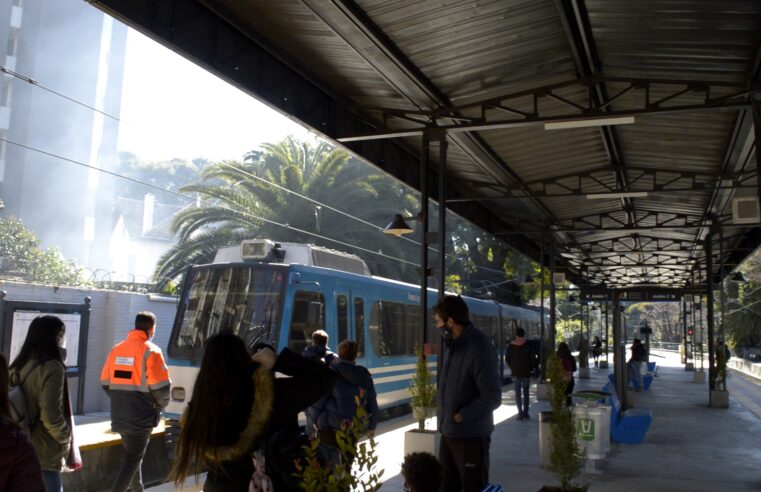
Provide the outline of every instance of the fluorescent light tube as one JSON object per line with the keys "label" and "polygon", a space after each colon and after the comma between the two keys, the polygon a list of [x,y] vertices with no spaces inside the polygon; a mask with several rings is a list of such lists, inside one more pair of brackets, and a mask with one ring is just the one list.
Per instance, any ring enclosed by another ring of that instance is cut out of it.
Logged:
{"label": "fluorescent light tube", "polygon": [[627,116],[625,117],[592,117],[570,120],[565,120],[553,122],[547,122],[544,126],[545,130],[552,130],[591,127],[628,124],[632,124],[635,123],[635,116]]}
{"label": "fluorescent light tube", "polygon": [[588,194],[586,195],[587,199],[608,199],[631,198],[639,198],[648,196],[648,192],[644,191],[639,192],[614,192],[608,193]]}

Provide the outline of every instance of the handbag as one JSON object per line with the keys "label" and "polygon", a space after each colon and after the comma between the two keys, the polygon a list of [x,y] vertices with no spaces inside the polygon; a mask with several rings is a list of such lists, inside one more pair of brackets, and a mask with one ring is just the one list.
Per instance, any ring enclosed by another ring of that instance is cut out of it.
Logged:
{"label": "handbag", "polygon": [[65,472],[73,472],[82,468],[83,467],[83,463],[80,450],[75,439],[75,427],[67,379],[66,377],[64,380],[64,395],[65,401],[64,408],[64,412],[68,422],[71,434],[70,446],[65,465],[62,471]]}

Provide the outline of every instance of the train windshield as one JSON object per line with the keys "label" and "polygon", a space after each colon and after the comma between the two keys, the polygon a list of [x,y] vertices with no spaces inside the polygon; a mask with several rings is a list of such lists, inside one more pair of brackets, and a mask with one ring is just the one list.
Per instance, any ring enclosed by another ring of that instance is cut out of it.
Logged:
{"label": "train windshield", "polygon": [[286,269],[267,265],[226,265],[220,266],[193,268],[187,274],[178,312],[169,346],[169,356],[181,359],[200,360],[204,343],[207,338],[223,330],[230,330],[243,338],[249,350],[258,342],[266,342],[276,346],[279,335],[283,286],[287,273]]}

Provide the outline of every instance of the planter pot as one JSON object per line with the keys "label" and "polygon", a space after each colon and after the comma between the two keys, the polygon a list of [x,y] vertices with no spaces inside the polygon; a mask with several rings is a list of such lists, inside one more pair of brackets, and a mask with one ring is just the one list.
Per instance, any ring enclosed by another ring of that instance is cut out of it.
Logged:
{"label": "planter pot", "polygon": [[706,379],[705,378],[705,372],[703,371],[697,370],[699,371],[694,371],[693,376],[693,383],[697,383],[701,384],[705,383]]}
{"label": "planter pot", "polygon": [[609,368],[609,364],[608,361],[600,361],[599,364],[599,368],[603,368],[605,369]]}
{"label": "planter pot", "polygon": [[438,455],[440,439],[440,435],[437,431],[429,430],[420,430],[416,429],[405,432],[404,456],[414,452],[427,452],[432,454],[437,457]]}
{"label": "planter pot", "polygon": [[717,408],[729,408],[729,392],[726,390],[710,390],[710,399],[709,406]]}
{"label": "planter pot", "polygon": [[544,401],[548,400],[548,388],[547,383],[542,382],[538,383],[537,382],[536,390],[536,394],[537,400],[541,401],[545,400]]}
{"label": "planter pot", "polygon": [[692,362],[689,362],[685,363],[685,371],[694,371],[694,365]]}

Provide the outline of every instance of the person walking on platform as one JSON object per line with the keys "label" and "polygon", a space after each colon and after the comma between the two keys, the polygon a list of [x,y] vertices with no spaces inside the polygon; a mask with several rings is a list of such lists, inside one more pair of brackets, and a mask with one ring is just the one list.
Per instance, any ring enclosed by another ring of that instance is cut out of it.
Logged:
{"label": "person walking on platform", "polygon": [[[357,404],[355,398],[359,398],[360,403],[369,417],[368,428],[361,431],[374,432],[379,418],[379,411],[376,392],[371,374],[366,367],[355,364],[358,353],[358,343],[353,340],[343,340],[338,347],[338,358],[329,367],[338,374],[338,378],[332,392],[314,405],[316,422],[320,444],[323,449],[326,460],[337,464],[342,462],[340,450],[336,437],[336,432],[344,425],[352,422],[356,412]],[[353,456],[349,461],[353,463]]]}
{"label": "person walking on platform", "polygon": [[[303,456],[302,441],[298,440],[298,413],[330,391],[336,379],[336,374],[323,364],[304,358],[285,347],[277,357],[272,347],[261,343],[253,347],[254,355],[250,356],[245,343],[240,337],[227,330],[210,337],[205,344],[199,373],[193,388],[192,398],[182,418],[182,427],[177,446],[176,457],[168,477],[179,487],[188,475],[198,475],[206,468],[207,474],[203,490],[208,492],[223,491],[247,491],[255,469],[251,454],[263,450],[265,469],[275,491],[298,490],[292,451],[297,453],[296,459]],[[290,377],[275,378],[275,371]]]}
{"label": "person walking on platform", "polygon": [[494,428],[493,411],[501,405],[501,388],[498,372],[496,351],[490,340],[470,322],[468,306],[460,296],[447,295],[434,306],[434,319],[444,341],[437,395],[437,407],[438,427],[441,433],[439,456],[443,469],[442,490],[446,492],[480,492],[488,483],[490,438]]}
{"label": "person walking on platform", "polygon": [[170,382],[168,371],[160,348],[150,341],[154,336],[156,328],[156,319],[155,314],[146,311],[136,314],[134,329],[129,332],[125,340],[113,347],[107,357],[101,373],[101,385],[110,398],[111,406],[111,431],[120,433],[124,454],[122,462],[112,487],[112,492],[123,492],[130,489],[134,492],[143,490],[141,465],[150,440],[152,430],[160,421],[161,413],[169,402]]}
{"label": "person walking on platform", "polygon": [[515,388],[515,392],[516,404],[518,408],[518,420],[531,419],[528,412],[529,406],[529,391],[530,383],[536,357],[533,348],[525,339],[525,330],[520,327],[516,329],[516,337],[508,346],[506,351],[505,360],[511,371],[511,375]]}
{"label": "person walking on platform", "polygon": [[599,336],[595,336],[592,346],[593,346],[592,353],[594,360],[594,366],[597,367],[599,366],[599,359],[602,354],[602,343]]}
{"label": "person walking on platform", "polygon": [[557,348],[556,355],[560,358],[564,368],[564,377],[567,384],[565,393],[566,395],[566,404],[568,407],[572,406],[572,399],[571,395],[575,386],[575,382],[574,373],[577,369],[576,361],[572,354],[568,345],[566,342],[560,342]]}
{"label": "person walking on platform", "polygon": [[11,419],[11,414],[9,402],[9,372],[5,356],[0,353],[0,490],[7,492],[45,492],[40,464],[33,447],[25,434]]}
{"label": "person walking on platform", "polygon": [[628,364],[629,376],[634,388],[635,392],[642,392],[642,374],[643,366],[646,362],[646,350],[644,345],[641,340],[635,338],[631,347],[631,356]]}
{"label": "person walking on platform", "polygon": [[11,365],[11,381],[19,381],[24,393],[27,411],[32,422],[31,441],[39,459],[42,470],[42,479],[47,492],[62,492],[61,475],[70,449],[72,434],[67,413],[69,402],[65,384],[66,372],[63,353],[65,345],[65,324],[56,316],[45,315],[36,317],[30,324],[26,337],[18,355]]}

